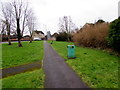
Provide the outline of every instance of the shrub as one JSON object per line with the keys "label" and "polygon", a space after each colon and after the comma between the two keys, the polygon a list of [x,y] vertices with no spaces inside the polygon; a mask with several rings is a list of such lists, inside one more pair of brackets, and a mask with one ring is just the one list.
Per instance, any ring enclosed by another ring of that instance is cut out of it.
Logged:
{"label": "shrub", "polygon": [[68,37],[71,42],[71,35],[66,33],[67,32],[60,32],[56,37],[56,41],[68,41]]}
{"label": "shrub", "polygon": [[109,32],[108,38],[107,41],[108,39],[108,44],[112,47],[119,52],[120,52],[120,16],[119,18],[115,20],[112,22],[111,21]]}
{"label": "shrub", "polygon": [[100,23],[104,23],[105,21],[101,19],[99,19],[96,23],[96,24]]}
{"label": "shrub", "polygon": [[83,28],[73,35],[73,40],[74,40],[76,45],[81,45],[87,47],[91,47],[96,48],[97,47],[102,48],[106,48],[107,46],[107,42],[106,38],[108,35],[109,23],[98,23],[96,24],[86,24]]}
{"label": "shrub", "polygon": [[2,35],[2,41],[8,41],[8,36],[6,35]]}

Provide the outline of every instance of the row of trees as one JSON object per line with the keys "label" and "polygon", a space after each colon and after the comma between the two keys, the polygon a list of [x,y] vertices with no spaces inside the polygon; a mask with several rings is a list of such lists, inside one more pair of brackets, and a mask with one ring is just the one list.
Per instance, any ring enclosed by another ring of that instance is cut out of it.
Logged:
{"label": "row of trees", "polygon": [[[65,16],[59,19],[59,34],[55,34],[56,40],[59,41],[74,41],[76,45],[81,46],[97,48],[101,48],[103,49],[108,48],[112,48],[117,51],[120,52],[120,17],[109,23],[104,21],[101,19],[100,18],[97,22],[93,23],[86,23],[83,27],[78,30],[78,29],[74,23],[73,24],[72,20],[70,16]],[[78,31],[75,31],[76,30]]]}
{"label": "row of trees", "polygon": [[[18,46],[21,47],[22,47],[21,40],[22,37],[24,32],[26,32],[26,30],[28,30],[30,34],[30,35],[32,39],[32,31],[34,30],[35,24],[35,20],[36,20],[32,9],[29,7],[29,3],[28,2],[24,2],[21,0],[22,1],[16,0],[15,1],[6,3],[1,3],[1,10],[2,16],[0,25],[1,27],[1,34],[5,34],[3,33],[7,32],[9,45],[11,45],[10,35],[13,34],[17,34],[18,40]],[[30,40],[32,40],[31,38]]]}
{"label": "row of trees", "polygon": [[64,16],[60,18],[59,19],[59,24],[58,25],[59,29],[59,33],[56,37],[56,40],[59,41],[71,41],[71,33],[75,31],[73,30],[77,30],[78,28],[77,27],[73,22],[70,16]]}

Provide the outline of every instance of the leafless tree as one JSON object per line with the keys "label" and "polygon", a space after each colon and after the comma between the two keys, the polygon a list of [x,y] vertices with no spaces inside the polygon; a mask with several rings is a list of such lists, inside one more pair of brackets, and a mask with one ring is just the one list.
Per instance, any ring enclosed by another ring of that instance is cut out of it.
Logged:
{"label": "leafless tree", "polygon": [[32,34],[34,30],[36,24],[35,23],[36,19],[32,10],[33,9],[29,9],[28,13],[29,13],[27,17],[27,22],[28,28],[30,35],[30,43],[32,43],[32,35],[34,34]]}
{"label": "leafless tree", "polygon": [[66,32],[67,33],[68,41],[71,41],[69,39],[69,35],[70,35],[72,30],[76,30],[74,29],[77,28],[76,26],[72,21],[71,17],[69,16],[65,16],[61,18],[59,18],[59,25],[58,23],[60,31],[61,32]]}
{"label": "leafless tree", "polygon": [[12,34],[16,34],[17,31],[18,42],[18,46],[21,47],[22,47],[21,39],[25,30],[28,29],[29,29],[30,34],[32,37],[32,30],[34,30],[35,22],[34,24],[35,18],[33,14],[32,10],[30,10],[28,6],[28,2],[24,2],[21,0],[14,0],[13,2],[9,2],[9,5],[5,6],[7,5],[3,5],[2,8],[2,10],[4,18],[2,21],[6,26],[5,28],[7,29],[8,37],[10,43],[10,33]]}
{"label": "leafless tree", "polygon": [[[16,2],[16,0],[13,2],[12,3],[14,10],[14,12],[16,20],[17,30],[18,42],[18,46],[21,47],[22,47],[21,41],[22,35],[23,37],[23,32],[24,32],[26,25],[27,27],[26,23],[27,21],[26,20],[28,7],[28,3],[24,2],[21,0],[22,1],[17,0]],[[20,24],[22,26],[20,27]],[[23,29],[19,29],[21,28],[22,28]]]}
{"label": "leafless tree", "polygon": [[0,20],[0,35],[2,36],[4,33],[6,36],[6,31],[5,28],[6,30],[5,26],[6,26],[4,22],[2,21],[4,20]]}
{"label": "leafless tree", "polygon": [[22,30],[21,29],[22,33],[21,31],[22,37],[25,30],[25,28],[26,28],[28,24],[27,23],[27,16],[29,15],[28,11],[29,12],[28,6],[28,2],[27,1],[23,7],[24,9],[22,13],[21,23],[22,25],[21,24],[22,28],[21,26]]}
{"label": "leafless tree", "polygon": [[1,19],[0,22],[0,42],[2,42],[2,36],[3,34],[6,35],[5,25],[2,21]]}
{"label": "leafless tree", "polygon": [[11,45],[11,41],[10,36],[11,31],[10,28],[11,30],[12,17],[12,7],[9,3],[5,3],[4,6],[2,3],[2,12],[3,16],[2,23],[4,23],[6,26],[6,30],[7,32],[9,45]]}
{"label": "leafless tree", "polygon": [[16,2],[18,1],[14,1],[12,4],[14,8],[15,18],[16,18],[17,30],[18,42],[18,46],[21,47],[22,47],[21,40],[22,37],[21,36],[20,23],[20,22],[22,11],[23,7],[22,9],[23,4],[22,1],[18,2],[20,1]]}

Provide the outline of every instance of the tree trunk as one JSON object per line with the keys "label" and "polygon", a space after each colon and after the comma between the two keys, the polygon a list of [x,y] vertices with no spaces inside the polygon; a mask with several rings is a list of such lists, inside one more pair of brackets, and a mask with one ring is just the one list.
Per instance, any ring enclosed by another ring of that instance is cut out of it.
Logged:
{"label": "tree trunk", "polygon": [[10,32],[10,25],[7,21],[6,24],[7,24],[7,28],[8,40],[8,45],[11,45]]}
{"label": "tree trunk", "polygon": [[68,31],[67,34],[67,41],[70,42],[69,35]]}
{"label": "tree trunk", "polygon": [[32,43],[32,37],[30,37],[30,43]]}
{"label": "tree trunk", "polygon": [[21,47],[22,47],[21,40],[18,40],[18,46]]}
{"label": "tree trunk", "polygon": [[22,47],[21,41],[21,37],[20,28],[19,22],[19,18],[17,18],[17,30],[18,42],[18,46],[21,47]]}
{"label": "tree trunk", "polygon": [[11,42],[10,35],[8,35],[8,45],[11,45]]}

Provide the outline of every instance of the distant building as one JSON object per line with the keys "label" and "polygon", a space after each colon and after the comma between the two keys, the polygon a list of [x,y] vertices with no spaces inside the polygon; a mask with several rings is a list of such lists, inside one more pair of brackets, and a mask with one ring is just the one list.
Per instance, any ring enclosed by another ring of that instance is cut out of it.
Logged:
{"label": "distant building", "polygon": [[[8,41],[8,35],[3,34],[2,37],[2,42],[7,41]],[[11,42],[12,41],[17,41],[18,39],[17,40],[17,35],[10,35]]]}
{"label": "distant building", "polygon": [[53,37],[57,37],[58,35],[58,33],[55,33],[51,36]]}
{"label": "distant building", "polygon": [[50,37],[49,40],[53,40],[56,41],[56,37],[58,36],[58,33],[53,33],[55,34],[51,35],[51,39]]}
{"label": "distant building", "polygon": [[120,0],[118,3],[118,17],[120,17]]}
{"label": "distant building", "polygon": [[51,40],[56,41],[56,37],[52,37],[48,38],[48,40]]}
{"label": "distant building", "polygon": [[35,38],[37,38],[41,39],[41,40],[45,38],[45,36],[43,32],[41,31],[36,31],[38,30],[34,31],[33,30],[32,35],[33,40]]}
{"label": "distant building", "polygon": [[51,38],[51,34],[50,31],[47,31],[47,39]]}

